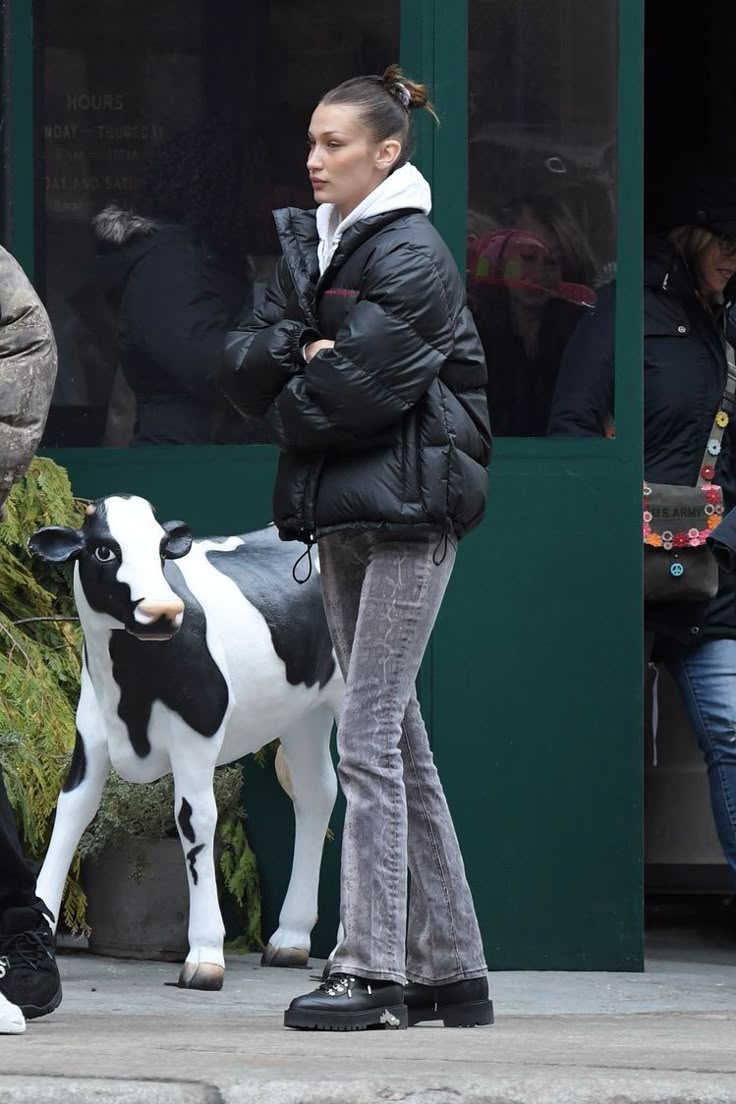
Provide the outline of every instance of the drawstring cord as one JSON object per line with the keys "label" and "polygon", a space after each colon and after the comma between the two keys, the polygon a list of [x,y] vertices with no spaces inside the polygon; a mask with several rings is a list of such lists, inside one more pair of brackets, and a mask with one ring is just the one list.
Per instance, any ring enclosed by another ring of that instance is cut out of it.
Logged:
{"label": "drawstring cord", "polygon": [[[313,569],[313,565],[311,557],[311,549],[315,541],[311,533],[306,542],[306,549],[293,565],[292,574],[294,581],[301,585],[305,584],[311,577]],[[308,568],[307,573],[304,578],[300,578],[297,573],[299,565],[306,556],[308,563]]]}
{"label": "drawstring cord", "polygon": [[[306,542],[306,549],[295,562],[292,569],[292,575],[295,581],[301,585],[306,583],[311,577],[313,569],[313,562],[311,556],[311,550],[316,541],[311,533]],[[456,551],[456,545],[451,538],[449,532],[445,531],[440,537],[432,553],[432,559],[435,566],[440,567],[446,558],[449,544]],[[306,558],[308,562],[307,574],[301,579],[298,574],[299,565]]]}
{"label": "drawstring cord", "polygon": [[[452,545],[453,549],[456,550],[456,545],[451,539],[448,532],[446,530],[440,537],[433,551],[432,558],[434,565],[438,567],[443,563],[447,555],[448,544]],[[441,547],[442,553],[438,560],[437,556]]]}

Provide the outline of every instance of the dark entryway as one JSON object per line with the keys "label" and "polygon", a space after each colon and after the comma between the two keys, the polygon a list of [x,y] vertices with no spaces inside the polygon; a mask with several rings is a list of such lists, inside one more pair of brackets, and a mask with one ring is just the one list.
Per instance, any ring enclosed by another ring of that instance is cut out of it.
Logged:
{"label": "dark entryway", "polygon": [[[688,0],[648,0],[646,7],[645,52],[645,230],[657,230],[657,217],[669,178],[683,163],[736,161],[733,132],[736,115],[736,71],[733,65],[733,46],[736,35],[736,6],[729,0],[706,0],[696,6]],[[736,910],[736,881],[725,862],[715,833],[703,761],[675,687],[666,675],[659,680],[657,734],[652,731],[651,692],[648,696],[645,745],[645,879],[648,927],[674,922],[690,929],[717,931],[723,924],[733,929],[733,915]]]}

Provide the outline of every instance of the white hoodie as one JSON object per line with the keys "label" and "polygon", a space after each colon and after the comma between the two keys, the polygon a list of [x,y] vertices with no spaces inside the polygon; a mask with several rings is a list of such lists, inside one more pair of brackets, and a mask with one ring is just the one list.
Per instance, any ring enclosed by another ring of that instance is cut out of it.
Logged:
{"label": "white hoodie", "polygon": [[319,236],[318,259],[320,275],[326,270],[346,229],[361,219],[390,211],[404,209],[416,209],[428,215],[431,210],[431,192],[429,184],[417,168],[408,162],[388,176],[381,184],[367,195],[350,213],[344,220],[340,221],[337,207],[333,204],[321,204],[316,210],[316,223]]}

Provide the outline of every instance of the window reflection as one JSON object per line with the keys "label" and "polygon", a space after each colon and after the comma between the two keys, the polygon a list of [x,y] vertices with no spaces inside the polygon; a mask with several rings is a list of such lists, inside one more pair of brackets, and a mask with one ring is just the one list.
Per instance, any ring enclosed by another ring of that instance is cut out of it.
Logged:
{"label": "window reflection", "polygon": [[494,433],[501,436],[544,436],[561,359],[576,324],[595,306],[597,289],[615,273],[615,180],[616,0],[593,6],[581,0],[555,0],[543,6],[520,0],[511,3],[470,1],[470,203],[467,245],[468,292],[489,365],[488,397]]}
{"label": "window reflection", "polygon": [[312,204],[304,164],[308,112],[325,89],[358,72],[381,71],[399,55],[399,0],[380,0],[367,11],[333,11],[313,0],[289,0],[257,5],[236,0],[165,0],[154,5],[138,0],[107,0],[99,11],[80,0],[58,0],[38,7],[44,113],[45,204],[37,231],[42,260],[38,274],[59,343],[59,375],[45,440],[47,446],[216,443],[261,440],[260,427],[246,423],[218,398],[214,381],[224,333],[262,294],[280,250],[269,213],[275,206]]}

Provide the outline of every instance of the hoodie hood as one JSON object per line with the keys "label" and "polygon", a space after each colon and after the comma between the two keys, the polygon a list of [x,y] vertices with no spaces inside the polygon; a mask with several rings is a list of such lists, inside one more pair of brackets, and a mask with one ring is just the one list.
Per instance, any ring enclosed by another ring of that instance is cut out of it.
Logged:
{"label": "hoodie hood", "polygon": [[316,223],[319,241],[317,250],[320,274],[326,270],[345,231],[362,219],[397,210],[417,210],[428,216],[431,210],[431,188],[417,167],[408,162],[392,173],[340,222],[337,207],[333,204],[321,204],[316,210]]}

